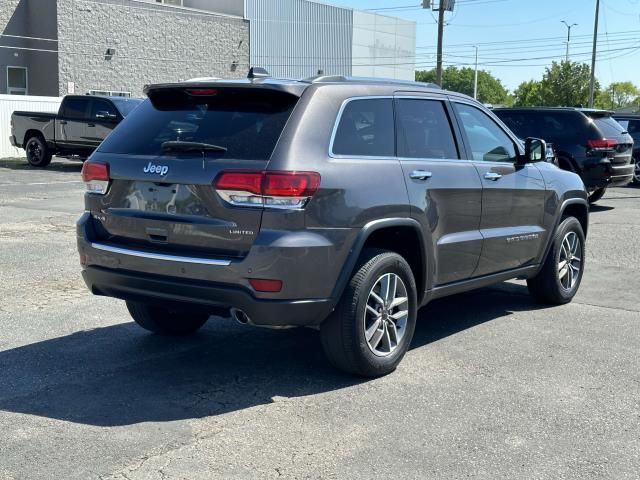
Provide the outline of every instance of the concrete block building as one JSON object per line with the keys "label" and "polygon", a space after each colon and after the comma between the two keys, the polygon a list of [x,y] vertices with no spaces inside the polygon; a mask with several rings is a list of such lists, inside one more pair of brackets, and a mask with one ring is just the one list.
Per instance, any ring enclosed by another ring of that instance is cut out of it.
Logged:
{"label": "concrete block building", "polygon": [[240,78],[245,76],[250,65],[264,66],[276,77],[303,78],[317,73],[374,76],[413,79],[415,60],[415,23],[391,17],[346,9],[307,0],[1,0],[0,5],[0,94],[58,96],[70,93],[114,94],[141,96],[143,85],[154,82],[177,81],[198,77]]}

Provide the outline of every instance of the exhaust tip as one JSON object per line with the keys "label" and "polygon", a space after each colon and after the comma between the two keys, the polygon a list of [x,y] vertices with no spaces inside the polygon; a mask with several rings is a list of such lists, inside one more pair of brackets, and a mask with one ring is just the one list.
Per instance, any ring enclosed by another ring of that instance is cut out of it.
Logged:
{"label": "exhaust tip", "polygon": [[232,318],[242,325],[246,325],[251,324],[251,321],[248,315],[244,312],[243,311],[236,308],[231,308],[230,311]]}

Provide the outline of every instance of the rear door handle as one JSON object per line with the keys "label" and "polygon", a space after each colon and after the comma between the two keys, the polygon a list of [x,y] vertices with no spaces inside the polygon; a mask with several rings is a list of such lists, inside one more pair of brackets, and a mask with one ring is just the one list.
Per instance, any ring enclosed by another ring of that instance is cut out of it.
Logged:
{"label": "rear door handle", "polygon": [[97,126],[93,123],[90,123],[86,125],[89,127],[93,127]]}
{"label": "rear door handle", "polygon": [[64,125],[68,124],[66,123],[68,122],[64,120],[60,120],[59,123],[59,124]]}
{"label": "rear door handle", "polygon": [[488,180],[495,181],[496,181],[503,177],[502,176],[501,174],[493,172],[487,172],[486,174],[485,172],[484,178]]}
{"label": "rear door handle", "polygon": [[432,172],[421,170],[416,170],[412,172],[411,171],[410,177],[411,179],[420,180],[426,180],[432,177]]}

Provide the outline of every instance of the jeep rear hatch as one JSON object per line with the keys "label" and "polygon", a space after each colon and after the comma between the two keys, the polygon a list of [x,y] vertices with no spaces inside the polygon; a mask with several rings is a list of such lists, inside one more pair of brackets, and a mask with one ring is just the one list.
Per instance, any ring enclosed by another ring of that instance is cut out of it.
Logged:
{"label": "jeep rear hatch", "polygon": [[[166,253],[240,257],[248,252],[260,228],[263,204],[257,203],[239,206],[215,190],[216,181],[224,172],[235,171],[261,172],[266,169],[269,159],[299,97],[294,94],[267,88],[240,86],[203,86],[179,85],[148,90],[149,99],[133,111],[103,143],[90,160],[89,164],[102,163],[108,167],[108,186],[104,195],[95,189],[87,198],[97,226],[98,240],[109,244],[124,245]],[[84,178],[89,187],[92,179]]]}

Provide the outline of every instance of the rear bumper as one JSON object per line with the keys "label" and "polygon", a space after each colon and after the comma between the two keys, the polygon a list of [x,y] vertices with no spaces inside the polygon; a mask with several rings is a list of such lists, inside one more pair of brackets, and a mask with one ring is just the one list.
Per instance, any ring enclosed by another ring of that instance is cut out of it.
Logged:
{"label": "rear bumper", "polygon": [[14,147],[18,148],[22,146],[17,145],[17,143],[16,139],[14,135],[11,135],[9,138],[10,144]]}
{"label": "rear bumper", "polygon": [[[255,325],[274,326],[289,326],[318,325],[329,315],[336,303],[333,292],[344,258],[350,248],[347,230],[333,233],[334,237],[308,232],[290,232],[262,231],[248,254],[242,258],[203,258],[199,256],[170,255],[165,251],[142,250],[125,245],[114,245],[96,240],[93,221],[90,213],[85,213],[77,223],[77,241],[85,283],[94,294],[129,300],[155,302],[180,302],[209,306],[214,310],[233,307],[244,311]],[[282,291],[276,293],[256,292],[249,283],[248,277],[280,279],[283,283]]]}
{"label": "rear bumper", "polygon": [[310,326],[319,325],[331,312],[333,305],[329,299],[295,300],[271,300],[257,299],[249,292],[241,288],[219,284],[143,274],[99,267],[89,266],[83,270],[82,275],[85,282],[92,293],[126,300],[146,302],[172,302],[196,304],[216,309],[235,307],[245,312],[254,324],[262,326]]}
{"label": "rear bumper", "polygon": [[612,164],[608,159],[604,159],[598,162],[590,164],[585,167],[582,177],[584,183],[587,188],[592,188],[611,187],[624,186],[628,184],[633,180],[634,166],[633,161],[626,164]]}

